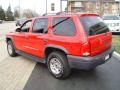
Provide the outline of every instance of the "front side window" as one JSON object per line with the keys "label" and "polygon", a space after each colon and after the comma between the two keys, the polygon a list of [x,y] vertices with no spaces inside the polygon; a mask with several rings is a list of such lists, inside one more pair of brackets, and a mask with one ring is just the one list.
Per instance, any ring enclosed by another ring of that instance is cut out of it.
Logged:
{"label": "front side window", "polygon": [[70,36],[74,36],[76,31],[75,30],[75,26],[73,20],[69,17],[59,17],[57,18],[53,18],[53,24],[52,29],[53,27],[53,32],[55,35],[59,35]]}
{"label": "front side window", "polygon": [[40,19],[36,19],[33,26],[33,31],[31,32],[38,33],[46,33],[47,31],[48,23],[48,19],[46,18],[38,18]]}
{"label": "front side window", "polygon": [[25,22],[21,27],[21,32],[29,32],[30,26],[31,28],[32,20],[29,20]]}

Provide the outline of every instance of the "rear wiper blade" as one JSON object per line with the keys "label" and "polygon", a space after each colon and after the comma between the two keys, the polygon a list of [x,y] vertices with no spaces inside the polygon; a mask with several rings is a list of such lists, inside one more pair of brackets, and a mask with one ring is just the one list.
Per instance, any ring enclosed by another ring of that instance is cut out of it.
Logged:
{"label": "rear wiper blade", "polygon": [[97,34],[97,32],[102,32],[107,28],[106,24],[105,26],[103,22],[99,22],[101,23],[98,23],[90,27],[90,32],[89,30],[90,34],[90,35]]}

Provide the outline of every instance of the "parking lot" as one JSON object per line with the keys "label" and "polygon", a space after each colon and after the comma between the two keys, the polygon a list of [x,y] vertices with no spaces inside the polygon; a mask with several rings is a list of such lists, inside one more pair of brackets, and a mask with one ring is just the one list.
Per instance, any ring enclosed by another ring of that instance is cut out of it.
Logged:
{"label": "parking lot", "polygon": [[5,38],[6,33],[11,31],[15,29],[15,23],[13,22],[10,22],[6,23],[0,24],[0,78],[0,90],[120,90],[120,60],[114,57],[112,57],[110,61],[105,64],[102,65],[93,70],[88,71],[78,70],[72,70],[70,77],[65,80],[59,80],[52,77],[48,71],[46,66],[42,64],[38,63],[35,62],[21,56],[20,56],[13,58],[8,56],[6,47]]}

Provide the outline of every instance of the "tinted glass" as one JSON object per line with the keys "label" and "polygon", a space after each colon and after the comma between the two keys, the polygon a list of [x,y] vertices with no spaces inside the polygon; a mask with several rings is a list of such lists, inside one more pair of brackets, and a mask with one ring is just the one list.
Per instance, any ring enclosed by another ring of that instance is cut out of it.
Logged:
{"label": "tinted glass", "polygon": [[95,35],[108,32],[109,30],[107,26],[100,17],[96,16],[82,16],[84,17],[80,17],[80,20],[84,28],[87,35]]}
{"label": "tinted glass", "polygon": [[71,36],[75,35],[75,26],[72,19],[68,17],[63,18],[59,17],[60,18],[54,18],[53,21],[53,33],[56,35],[60,35]]}
{"label": "tinted glass", "polygon": [[49,19],[39,18],[41,19],[36,19],[33,26],[33,32],[36,33],[44,33],[46,31],[47,33],[48,20]]}

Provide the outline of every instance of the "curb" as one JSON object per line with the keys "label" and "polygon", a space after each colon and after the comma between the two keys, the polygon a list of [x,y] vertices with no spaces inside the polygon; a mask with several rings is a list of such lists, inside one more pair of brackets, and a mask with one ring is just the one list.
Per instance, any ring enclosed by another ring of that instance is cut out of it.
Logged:
{"label": "curb", "polygon": [[115,53],[114,51],[113,56],[114,57],[120,61],[120,53],[119,55],[116,51]]}

